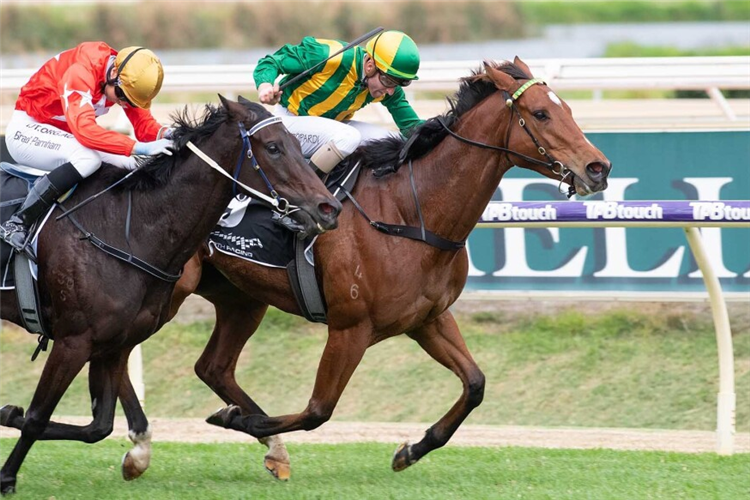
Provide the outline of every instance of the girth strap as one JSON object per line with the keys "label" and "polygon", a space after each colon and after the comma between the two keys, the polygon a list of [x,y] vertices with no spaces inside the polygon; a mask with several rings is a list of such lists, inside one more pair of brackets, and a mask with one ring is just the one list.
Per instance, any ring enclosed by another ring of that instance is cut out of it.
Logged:
{"label": "girth strap", "polygon": [[433,247],[446,251],[456,251],[465,247],[466,240],[456,242],[442,237],[430,231],[425,228],[421,209],[417,195],[413,174],[413,169],[412,162],[410,159],[409,164],[410,180],[420,222],[420,227],[391,224],[371,220],[364,210],[348,190],[340,187],[341,191],[351,200],[354,205],[371,226],[384,233],[393,236],[397,236],[424,242]]}
{"label": "girth strap", "polygon": [[308,321],[327,324],[326,305],[317,282],[314,266],[307,261],[305,255],[306,240],[295,236],[294,242],[295,252],[295,259],[288,264],[287,269],[288,274],[293,291],[298,304],[304,316]]}
{"label": "girth strap", "polygon": [[29,333],[39,334],[37,347],[31,357],[31,361],[35,360],[41,351],[47,351],[48,343],[52,337],[45,325],[41,313],[41,303],[39,296],[38,284],[33,278],[30,267],[30,261],[25,252],[17,252],[14,256],[14,271],[16,298],[23,325]]}
{"label": "girth strap", "polygon": [[[157,278],[167,282],[175,282],[179,280],[182,274],[182,270],[177,274],[171,274],[161,270],[130,253],[124,251],[108,244],[92,233],[88,231],[75,219],[73,215],[68,214],[68,218],[83,235],[80,239],[87,240],[97,248],[101,250],[107,254],[125,262]],[[129,196],[125,235],[126,241],[130,247],[129,237],[130,229],[131,207],[132,200]]]}

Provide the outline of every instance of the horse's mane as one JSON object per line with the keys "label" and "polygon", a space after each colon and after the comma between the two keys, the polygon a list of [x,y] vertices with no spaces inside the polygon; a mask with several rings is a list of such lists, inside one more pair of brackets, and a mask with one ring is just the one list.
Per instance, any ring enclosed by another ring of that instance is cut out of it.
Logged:
{"label": "horse's mane", "polygon": [[[415,160],[425,155],[429,152],[446,137],[447,132],[440,122],[439,117],[450,128],[460,117],[497,90],[495,85],[481,66],[469,76],[462,78],[459,88],[454,97],[447,99],[451,109],[444,114],[429,119],[415,129],[410,139],[411,143],[404,157],[404,161]],[[353,155],[353,161],[360,160],[363,167],[373,169],[376,176],[381,176],[396,171],[400,167],[399,158],[407,140],[400,137],[389,137],[381,140],[369,142],[357,149]],[[517,80],[527,80],[532,77],[526,74],[523,70],[514,64],[508,61],[499,63],[493,61],[490,66],[503,72]]]}
{"label": "horse's mane", "polygon": [[[174,131],[172,137],[176,150],[172,156],[166,155],[161,155],[154,157],[144,157],[138,161],[138,171],[130,178],[117,187],[123,190],[131,190],[146,191],[165,186],[168,182],[176,165],[186,159],[190,152],[186,145],[190,141],[198,144],[203,138],[210,137],[227,120],[227,111],[223,107],[209,103],[203,109],[203,113],[196,117],[187,106],[171,115]],[[102,173],[108,184],[115,182],[129,173],[123,169],[114,168],[103,169]],[[243,99],[240,102],[261,119],[270,116],[269,112],[261,105]]]}

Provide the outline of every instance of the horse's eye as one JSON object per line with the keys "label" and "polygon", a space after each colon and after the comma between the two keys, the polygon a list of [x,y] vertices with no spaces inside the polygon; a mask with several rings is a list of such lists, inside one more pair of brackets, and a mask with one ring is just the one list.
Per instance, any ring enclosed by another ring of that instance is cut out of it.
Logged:
{"label": "horse's eye", "polygon": [[276,155],[280,154],[281,151],[279,147],[274,143],[270,143],[266,145],[266,149],[269,154]]}
{"label": "horse's eye", "polygon": [[539,110],[541,111],[536,111],[532,113],[535,118],[540,121],[544,121],[549,119],[549,117],[545,111]]}

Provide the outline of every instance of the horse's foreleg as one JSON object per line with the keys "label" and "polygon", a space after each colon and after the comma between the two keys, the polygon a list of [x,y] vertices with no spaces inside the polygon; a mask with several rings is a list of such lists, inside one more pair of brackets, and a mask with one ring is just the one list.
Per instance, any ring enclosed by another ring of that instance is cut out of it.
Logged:
{"label": "horse's foreleg", "polygon": [[[53,347],[44,368],[25,418],[17,412],[7,412],[2,418],[9,417],[13,422],[20,423],[21,435],[11,453],[0,471],[0,492],[4,495],[15,491],[17,476],[18,471],[31,447],[43,434],[53,412],[66,390],[89,358],[90,348],[86,343],[69,341],[64,340],[53,342]],[[8,417],[7,413],[15,413]]]}
{"label": "horse's foreleg", "polygon": [[125,454],[122,460],[121,470],[124,480],[132,480],[141,476],[149,466],[151,455],[151,430],[146,416],[136,394],[126,369],[123,375],[120,386],[119,396],[128,424],[128,436],[135,446]]}
{"label": "horse's foreleg", "polygon": [[415,444],[404,443],[397,450],[393,458],[392,467],[394,471],[400,471],[412,465],[429,452],[445,445],[472,410],[480,404],[483,398],[485,382],[484,375],[471,357],[452,314],[448,310],[434,321],[408,334],[412,338],[434,359],[452,371],[461,379],[463,386],[461,397],[439,421],[427,430],[422,440]]}
{"label": "horse's foreleg", "polygon": [[[235,299],[223,298],[214,302],[216,310],[216,324],[211,337],[195,367],[196,374],[227,404],[236,405],[246,414],[267,415],[237,383],[235,376],[236,365],[244,345],[257,329],[267,310],[267,305],[248,298],[238,298],[234,293]],[[258,440],[269,448],[264,458],[264,466],[273,476],[280,480],[288,480],[290,476],[290,457],[282,439],[277,436],[268,436]],[[221,421],[211,416],[207,420],[211,424],[223,425]]]}
{"label": "horse's foreleg", "polygon": [[225,427],[246,432],[258,438],[298,430],[313,430],[329,420],[338,401],[351,376],[361,360],[370,342],[370,335],[362,335],[362,328],[339,331],[329,330],[329,336],[319,365],[313,393],[304,412],[276,417],[254,414],[249,415],[243,414],[238,407],[229,407],[218,413],[217,417],[222,419]]}
{"label": "horse's foreleg", "polygon": [[[116,384],[122,364],[119,360],[120,355],[100,360],[91,360],[89,375],[89,388],[91,397],[93,418],[91,422],[84,426],[48,421],[42,433],[38,435],[37,440],[66,440],[81,441],[87,443],[96,443],[112,433],[116,400]],[[29,418],[30,410],[25,418],[21,407],[7,405],[0,409],[0,424],[22,430]]]}

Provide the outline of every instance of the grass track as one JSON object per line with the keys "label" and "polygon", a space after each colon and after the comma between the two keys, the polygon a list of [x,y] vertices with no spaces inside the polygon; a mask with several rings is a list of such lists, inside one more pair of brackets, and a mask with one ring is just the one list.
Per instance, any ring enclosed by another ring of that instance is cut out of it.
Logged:
{"label": "grass track", "polygon": [[[468,346],[487,378],[484,401],[467,420],[466,424],[713,430],[716,425],[716,394],[718,390],[718,368],[715,336],[709,313],[672,305],[654,309],[643,303],[615,310],[584,313],[572,307],[555,314],[539,314],[532,310],[461,313],[456,316]],[[340,421],[407,422],[433,423],[451,407],[462,390],[457,378],[429,357],[404,335],[370,348],[338,404],[333,418]],[[308,402],[326,335],[323,327],[273,310],[242,353],[237,370],[238,381],[270,415],[300,412]],[[169,324],[143,345],[146,386],[146,411],[150,417],[205,418],[223,404],[195,375],[192,368],[211,332],[213,320]],[[0,405],[10,403],[27,408],[47,354],[42,354],[35,363],[28,362],[37,339],[10,326],[0,333]],[[734,341],[738,433],[750,431],[750,315],[745,304],[731,316]],[[91,415],[85,369],[56,408],[57,415]]]}
{"label": "grass track", "polygon": [[[449,447],[436,451],[411,468],[396,474],[389,469],[394,446],[378,444],[316,445],[289,445],[293,470],[292,480],[286,483],[276,482],[262,468],[263,447],[257,444],[197,444],[155,443],[151,467],[141,479],[125,483],[120,477],[119,460],[130,444],[123,440],[108,440],[94,445],[40,441],[29,455],[19,475],[18,492],[12,500],[41,499],[197,499],[378,499],[622,499],[645,498],[743,499],[750,497],[750,454],[719,457],[713,454],[698,455],[654,452],[620,452],[604,450],[548,450],[521,448],[471,448]],[[0,454],[6,457],[13,440],[0,440]]]}

